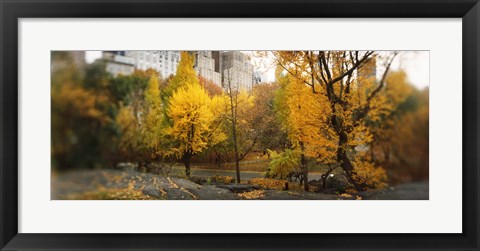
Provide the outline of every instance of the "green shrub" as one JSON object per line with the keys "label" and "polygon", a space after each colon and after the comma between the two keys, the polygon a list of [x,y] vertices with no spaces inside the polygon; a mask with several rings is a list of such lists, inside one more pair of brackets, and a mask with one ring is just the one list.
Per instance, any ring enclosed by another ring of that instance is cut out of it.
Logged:
{"label": "green shrub", "polygon": [[289,173],[295,170],[299,167],[300,163],[300,155],[299,151],[295,150],[288,149],[283,152],[278,153],[272,150],[268,150],[271,155],[271,160],[269,164],[269,169],[265,175],[267,178],[286,179]]}

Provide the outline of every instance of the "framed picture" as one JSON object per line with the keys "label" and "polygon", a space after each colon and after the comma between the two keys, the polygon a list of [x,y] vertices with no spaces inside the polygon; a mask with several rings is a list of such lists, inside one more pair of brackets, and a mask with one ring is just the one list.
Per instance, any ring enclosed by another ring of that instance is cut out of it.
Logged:
{"label": "framed picture", "polygon": [[222,1],[101,1],[73,0],[57,1],[1,1],[1,147],[0,246],[2,250],[53,249],[125,249],[140,250],[221,249],[404,250],[479,250],[478,94],[479,76],[479,5],[477,0],[460,1],[288,1],[278,0],[254,2]]}

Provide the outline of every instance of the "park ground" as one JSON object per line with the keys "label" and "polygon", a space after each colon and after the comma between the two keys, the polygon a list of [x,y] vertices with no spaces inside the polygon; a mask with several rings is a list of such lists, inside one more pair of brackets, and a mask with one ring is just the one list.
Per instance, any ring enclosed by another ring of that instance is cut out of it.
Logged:
{"label": "park ground", "polygon": [[[263,172],[249,171],[242,172],[242,184],[203,182],[199,184],[198,180],[206,181],[213,177],[223,177],[234,176],[234,170],[218,170],[194,168],[191,180],[178,176],[169,176],[126,170],[103,169],[91,170],[75,170],[59,173],[52,173],[51,186],[51,200],[58,200],[183,200],[236,200],[249,199],[272,200],[424,200],[429,198],[428,183],[424,182],[408,183],[380,190],[372,190],[360,192],[336,193],[303,192],[298,182],[289,182],[291,188],[287,191],[282,188],[272,188],[261,183],[249,182],[262,177]],[[315,172],[310,175],[310,179],[315,179],[321,175]],[[180,167],[174,167],[173,173],[182,171]]]}

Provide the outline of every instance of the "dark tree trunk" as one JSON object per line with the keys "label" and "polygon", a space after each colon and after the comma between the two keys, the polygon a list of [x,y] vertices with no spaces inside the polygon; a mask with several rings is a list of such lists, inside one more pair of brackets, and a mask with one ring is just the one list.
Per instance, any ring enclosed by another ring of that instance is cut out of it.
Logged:
{"label": "dark tree trunk", "polygon": [[234,107],[233,100],[232,96],[230,96],[231,105],[232,121],[232,138],[234,149],[235,168],[236,172],[236,182],[239,183],[241,182],[240,177],[239,157],[237,142],[237,137],[236,132],[237,134],[236,125],[236,107]]}
{"label": "dark tree trunk", "polygon": [[236,168],[235,166],[236,170],[236,179],[237,183],[240,183],[241,182],[240,175],[240,170],[238,158],[235,162]]}
{"label": "dark tree trunk", "polygon": [[361,183],[354,179],[355,171],[353,166],[347,154],[348,141],[348,137],[346,133],[342,132],[339,136],[339,142],[337,150],[337,161],[342,164],[341,165],[342,168],[345,172],[347,178],[350,183],[354,186],[356,190],[360,191],[364,191],[366,188],[365,184]]}
{"label": "dark tree trunk", "polygon": [[184,161],[185,169],[185,173],[187,177],[190,177],[191,173],[190,168],[190,162],[188,161]]}
{"label": "dark tree trunk", "polygon": [[300,141],[299,144],[300,144],[301,152],[301,167],[302,177],[304,188],[305,191],[309,191],[308,178],[308,169],[304,152],[305,149],[303,141]]}
{"label": "dark tree trunk", "polygon": [[239,183],[241,182],[240,177],[239,157],[238,150],[236,132],[236,119],[235,117],[232,121],[232,137],[234,148],[235,169],[236,171],[236,182]]}
{"label": "dark tree trunk", "polygon": [[190,167],[192,154],[186,153],[185,153],[183,157],[183,161],[185,168],[185,173],[188,178],[190,178],[191,172]]}

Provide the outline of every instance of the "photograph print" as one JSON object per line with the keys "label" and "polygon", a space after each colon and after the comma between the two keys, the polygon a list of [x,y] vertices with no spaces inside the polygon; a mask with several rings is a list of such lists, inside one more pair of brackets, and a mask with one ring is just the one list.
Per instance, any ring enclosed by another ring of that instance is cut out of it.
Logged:
{"label": "photograph print", "polygon": [[429,51],[157,51],[127,50],[123,51],[51,51],[51,200],[429,200]]}

